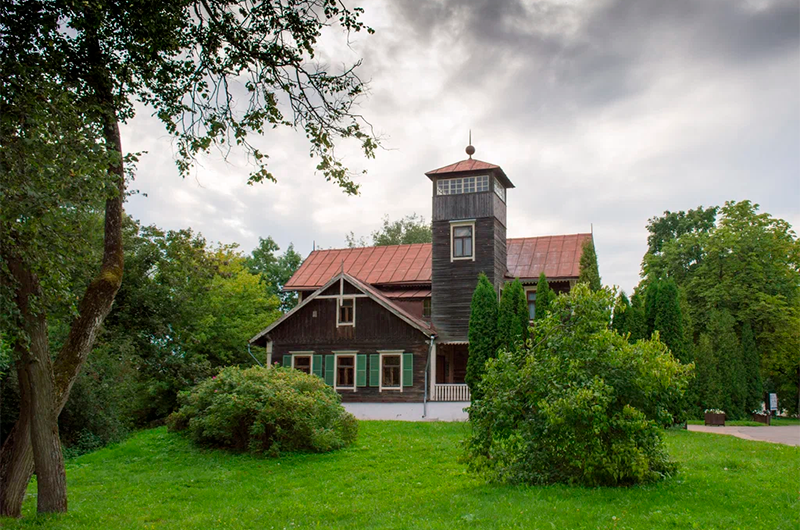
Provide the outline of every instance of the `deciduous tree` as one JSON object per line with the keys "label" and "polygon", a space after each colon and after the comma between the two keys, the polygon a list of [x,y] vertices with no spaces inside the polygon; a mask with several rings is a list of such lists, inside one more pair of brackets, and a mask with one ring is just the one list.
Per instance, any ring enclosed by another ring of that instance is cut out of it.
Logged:
{"label": "deciduous tree", "polygon": [[[0,72],[4,81],[0,90],[0,163],[4,180],[0,241],[4,292],[1,299],[14,301],[4,325],[11,329],[23,397],[19,420],[0,453],[0,515],[18,516],[25,490],[36,463],[39,512],[61,512],[67,509],[66,486],[56,420],[121,284],[123,265],[122,228],[126,176],[119,124],[131,118],[138,103],[150,107],[176,140],[178,169],[186,175],[198,155],[218,146],[236,145],[249,154],[255,165],[249,183],[276,179],[267,167],[267,155],[249,142],[249,135],[282,125],[303,129],[313,154],[319,158],[318,170],[351,194],[359,189],[335,154],[334,145],[339,139],[355,138],[367,156],[372,156],[377,142],[353,106],[364,86],[351,66],[336,74],[310,63],[323,28],[336,21],[347,31],[362,31],[359,8],[348,9],[335,0],[301,0],[290,4],[253,4],[242,0],[146,1],[133,5],[112,0],[79,3],[38,0],[8,0],[0,8]],[[76,219],[83,211],[105,210],[103,255],[99,270],[81,298],[67,339],[52,363],[47,340],[46,298],[58,295],[41,279],[58,277],[52,269],[63,267],[61,247],[75,245],[65,219]]]}

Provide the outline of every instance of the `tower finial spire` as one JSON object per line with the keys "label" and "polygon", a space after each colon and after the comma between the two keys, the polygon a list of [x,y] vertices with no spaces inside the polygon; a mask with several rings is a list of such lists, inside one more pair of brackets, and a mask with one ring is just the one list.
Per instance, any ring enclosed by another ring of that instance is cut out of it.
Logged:
{"label": "tower finial spire", "polygon": [[469,131],[469,144],[466,149],[466,153],[469,155],[469,159],[472,159],[472,155],[475,153],[475,149],[472,145],[471,136],[471,128]]}

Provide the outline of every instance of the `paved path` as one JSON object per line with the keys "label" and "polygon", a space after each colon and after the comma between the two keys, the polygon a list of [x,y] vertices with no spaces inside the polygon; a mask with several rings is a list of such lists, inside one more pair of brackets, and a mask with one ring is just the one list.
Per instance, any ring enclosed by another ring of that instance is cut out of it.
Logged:
{"label": "paved path", "polygon": [[770,442],[796,446],[800,446],[800,425],[786,426],[766,426],[762,427],[742,426],[718,426],[688,425],[688,431],[704,432],[730,435],[749,440]]}

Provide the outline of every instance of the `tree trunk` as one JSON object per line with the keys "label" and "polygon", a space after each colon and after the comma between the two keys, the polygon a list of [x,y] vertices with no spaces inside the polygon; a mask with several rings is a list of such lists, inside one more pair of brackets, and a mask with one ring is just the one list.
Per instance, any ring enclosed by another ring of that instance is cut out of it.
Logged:
{"label": "tree trunk", "polygon": [[[105,209],[104,244],[103,260],[100,271],[88,288],[80,303],[78,315],[71,325],[69,335],[51,369],[49,378],[42,375],[47,370],[37,366],[35,385],[44,384],[44,391],[52,396],[52,408],[45,406],[44,419],[38,425],[36,445],[45,455],[54,450],[54,445],[45,440],[52,440],[52,434],[57,432],[57,419],[67,400],[71,389],[91,349],[100,326],[110,310],[122,280],[124,258],[122,240],[123,205],[125,185],[120,134],[116,115],[111,105],[112,98],[110,85],[103,83],[98,87],[98,96],[109,104],[103,118],[104,133],[107,149],[116,153],[120,161],[110,166],[109,171],[114,177],[116,185],[113,196],[107,199]],[[20,408],[20,415],[13,430],[0,450],[0,516],[20,517],[25,492],[34,470],[31,417],[36,417],[40,411],[33,406],[43,406],[41,399],[43,394],[38,394],[40,399],[36,404],[28,403]],[[54,506],[53,499],[48,496],[46,507]],[[49,436],[45,423],[50,421]],[[39,392],[38,386],[31,394]],[[52,391],[48,391],[49,379]],[[22,414],[26,406],[29,412]]]}
{"label": "tree trunk", "polygon": [[37,300],[41,300],[41,288],[38,278],[16,257],[10,256],[7,261],[9,270],[17,283],[16,294],[16,304],[19,309],[27,339],[27,343],[17,342],[16,349],[19,355],[18,371],[22,401],[27,403],[27,420],[38,484],[38,511],[43,513],[56,512],[65,512],[67,508],[66,479],[58,429],[53,373],[48,344],[46,315],[43,310],[34,308]]}
{"label": "tree trunk", "polygon": [[[0,452],[0,516],[19,517],[21,513],[21,508],[27,486],[34,468],[33,455],[29,436],[30,404],[28,398],[30,392],[20,392],[20,398],[19,419],[9,434]],[[21,361],[18,362],[19,385],[20,389],[28,384],[26,371],[21,368]],[[17,358],[22,358],[18,353]]]}

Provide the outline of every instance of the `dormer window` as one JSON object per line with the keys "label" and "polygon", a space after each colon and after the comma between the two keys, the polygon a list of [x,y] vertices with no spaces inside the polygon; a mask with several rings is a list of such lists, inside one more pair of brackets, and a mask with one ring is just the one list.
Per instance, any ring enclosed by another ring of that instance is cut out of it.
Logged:
{"label": "dormer window", "polygon": [[346,325],[354,325],[355,317],[355,298],[340,298],[339,303],[337,319],[337,326]]}
{"label": "dormer window", "polygon": [[448,195],[472,193],[489,191],[489,187],[490,183],[488,175],[481,175],[477,176],[465,177],[460,178],[442,179],[438,180],[437,185],[437,195]]}
{"label": "dormer window", "polygon": [[451,223],[451,261],[456,260],[474,260],[474,235],[475,225],[473,221],[467,222]]}

